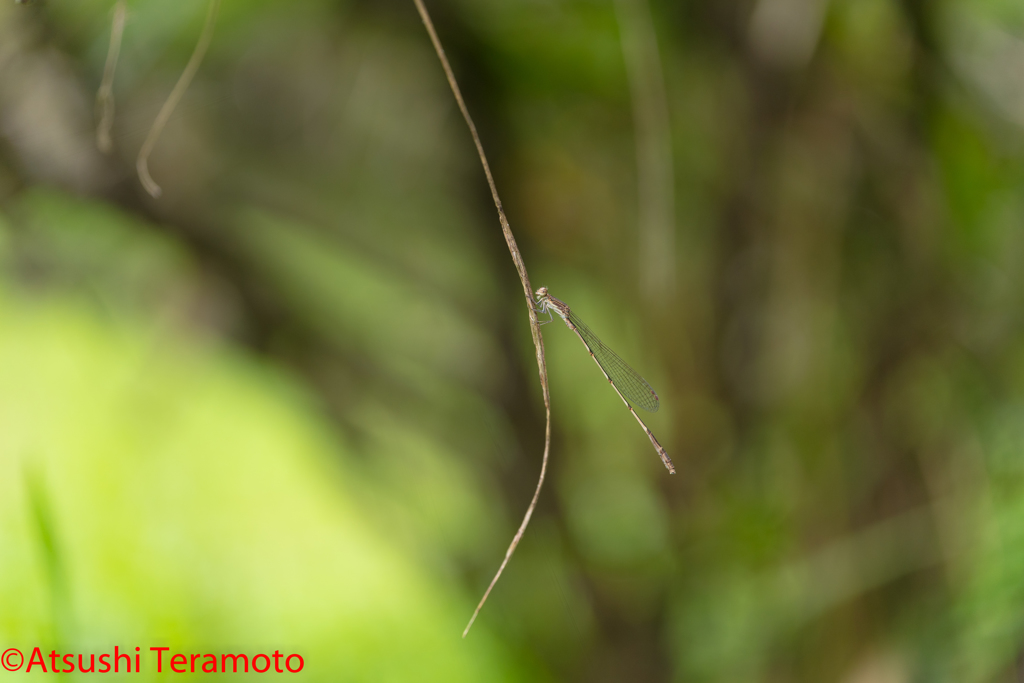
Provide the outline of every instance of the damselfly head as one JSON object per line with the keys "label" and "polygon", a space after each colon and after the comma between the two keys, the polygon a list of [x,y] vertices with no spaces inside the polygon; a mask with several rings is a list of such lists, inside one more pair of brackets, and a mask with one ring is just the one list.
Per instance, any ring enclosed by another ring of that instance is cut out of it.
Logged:
{"label": "damselfly head", "polygon": [[535,293],[538,299],[538,300],[543,299],[548,297],[548,290],[546,286],[542,286]]}

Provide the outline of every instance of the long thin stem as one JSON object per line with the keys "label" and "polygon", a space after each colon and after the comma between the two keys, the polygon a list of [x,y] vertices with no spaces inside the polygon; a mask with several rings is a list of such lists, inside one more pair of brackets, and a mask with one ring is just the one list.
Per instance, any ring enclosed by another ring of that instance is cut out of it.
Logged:
{"label": "long thin stem", "polygon": [[137,161],[137,171],[141,182],[152,197],[160,197],[161,189],[151,177],[148,168],[148,159],[167,122],[198,69],[211,41],[216,17],[221,0],[211,0],[202,33],[186,67],[168,98],[159,112],[149,133],[139,153]]}
{"label": "long thin stem", "polygon": [[109,47],[102,80],[96,96],[96,108],[100,115],[100,119],[97,126],[97,147],[105,154],[110,152],[112,148],[110,133],[113,124],[115,107],[112,89],[114,76],[118,60],[126,18],[126,0],[117,0],[114,10]]}
{"label": "long thin stem", "polygon": [[503,561],[476,608],[463,633],[466,636],[518,545],[534,512],[544,480],[550,451],[551,419],[550,397],[543,341],[533,299],[533,292],[523,260],[504,212],[484,150],[475,126],[464,101],[454,75],[426,8],[421,0],[413,0],[430,37],[455,98],[470,131],[486,176],[505,239],[523,286],[536,354],[546,414],[545,442],[540,473],[536,489],[519,528],[507,550]]}

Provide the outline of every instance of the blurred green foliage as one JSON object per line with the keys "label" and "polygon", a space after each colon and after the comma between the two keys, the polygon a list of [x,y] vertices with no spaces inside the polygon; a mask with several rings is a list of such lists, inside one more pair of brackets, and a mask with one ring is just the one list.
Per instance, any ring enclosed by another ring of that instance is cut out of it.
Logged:
{"label": "blurred green foliage", "polygon": [[[3,390],[3,522],[2,627],[6,644],[74,652],[171,646],[176,652],[299,652],[306,660],[308,677],[327,680],[339,675],[355,680],[514,680],[524,671],[485,629],[469,644],[455,638],[469,603],[459,598],[450,578],[418,569],[414,551],[386,539],[395,529],[374,517],[385,505],[375,501],[344,440],[331,433],[320,408],[291,373],[271,369],[214,340],[189,339],[174,332],[175,309],[195,276],[192,259],[180,248],[109,205],[76,200],[49,191],[28,193],[17,210],[27,229],[22,252],[48,258],[62,277],[74,278],[81,295],[3,292],[0,376]],[[437,513],[421,525],[442,531],[479,511],[483,504],[438,454],[413,450],[410,460],[440,498],[414,502]],[[148,293],[149,302],[117,301],[118,295]],[[401,439],[399,427],[387,439]]]}
{"label": "blurred green foliage", "polygon": [[[90,653],[168,644],[180,652],[290,650],[306,657],[306,678],[337,680],[795,681],[861,683],[1017,681],[1024,670],[1024,339],[1024,9],[1010,0],[440,0],[428,3],[473,112],[534,284],[549,286],[658,389],[663,408],[648,421],[680,469],[671,478],[569,330],[544,327],[555,421],[550,480],[525,538],[468,639],[457,637],[498,564],[533,490],[543,444],[543,410],[521,293],[467,132],[411,2],[388,0],[224,3],[209,54],[149,161],[163,198],[150,200],[134,178],[135,154],[196,41],[206,7],[203,1],[131,0],[115,85],[114,154],[96,152],[92,101],[106,61],[111,0],[0,5],[0,645]],[[644,244],[660,245],[670,269],[651,287]],[[648,14],[657,44],[628,45],[638,35]],[[650,180],[667,182],[668,196],[647,191]]]}

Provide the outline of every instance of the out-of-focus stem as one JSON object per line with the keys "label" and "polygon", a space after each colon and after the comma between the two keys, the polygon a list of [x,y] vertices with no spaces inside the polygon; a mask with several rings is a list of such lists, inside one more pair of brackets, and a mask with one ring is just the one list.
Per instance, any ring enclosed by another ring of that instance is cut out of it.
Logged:
{"label": "out-of-focus stem", "polygon": [[112,148],[112,142],[110,134],[114,118],[115,105],[112,90],[114,76],[118,60],[126,18],[126,0],[117,0],[114,9],[109,47],[102,80],[96,96],[96,110],[100,117],[97,127],[97,147],[104,153],[109,153]]}
{"label": "out-of-focus stem", "polygon": [[615,4],[633,109],[637,162],[640,289],[649,300],[663,299],[675,284],[675,213],[674,174],[670,120],[664,79],[653,20],[648,0],[616,0]]}

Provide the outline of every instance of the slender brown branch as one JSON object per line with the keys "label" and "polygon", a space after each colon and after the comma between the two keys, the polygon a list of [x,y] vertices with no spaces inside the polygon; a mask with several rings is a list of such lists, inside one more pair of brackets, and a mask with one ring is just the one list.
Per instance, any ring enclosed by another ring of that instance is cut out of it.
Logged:
{"label": "slender brown branch", "polygon": [[221,0],[211,0],[202,33],[186,67],[168,98],[159,112],[149,133],[139,153],[137,161],[137,171],[141,182],[152,197],[160,197],[161,189],[150,176],[148,168],[148,159],[168,120],[196,73],[211,41],[216,17]]}
{"label": "slender brown branch", "polygon": [[115,107],[112,89],[114,76],[119,55],[126,18],[126,0],[117,0],[114,10],[109,47],[102,80],[96,96],[96,110],[101,115],[97,127],[97,147],[105,154],[110,152],[112,148],[110,133],[113,124]]}
{"label": "slender brown branch", "polygon": [[536,489],[519,528],[512,540],[499,568],[475,610],[462,636],[466,636],[518,545],[534,512],[544,480],[550,451],[551,420],[550,397],[543,341],[534,305],[533,292],[523,260],[504,212],[484,150],[474,123],[464,101],[454,75],[426,8],[421,0],[413,0],[430,37],[455,98],[470,131],[486,176],[505,239],[523,286],[535,349],[546,414],[545,443],[540,473]]}

